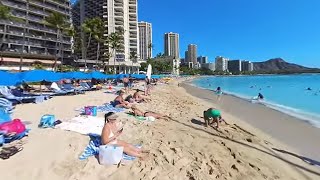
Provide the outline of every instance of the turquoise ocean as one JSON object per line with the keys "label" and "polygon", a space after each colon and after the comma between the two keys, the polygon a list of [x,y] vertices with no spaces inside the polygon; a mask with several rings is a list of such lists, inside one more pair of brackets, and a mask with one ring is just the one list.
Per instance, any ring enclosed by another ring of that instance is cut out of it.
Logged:
{"label": "turquoise ocean", "polygon": [[[315,126],[320,128],[320,74],[301,74],[299,75],[268,75],[246,76],[222,76],[203,77],[193,80],[192,84],[203,89],[214,90],[218,87],[221,87],[223,92],[246,100],[252,103],[262,103],[268,107],[282,112],[306,121]],[[257,93],[262,93],[265,99],[262,101],[257,101],[251,100],[259,94]],[[307,90],[309,88],[312,90]]]}

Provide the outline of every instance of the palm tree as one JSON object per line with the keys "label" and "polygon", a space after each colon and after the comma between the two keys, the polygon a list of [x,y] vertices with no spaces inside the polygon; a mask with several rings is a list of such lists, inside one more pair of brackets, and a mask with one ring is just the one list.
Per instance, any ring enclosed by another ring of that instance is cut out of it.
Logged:
{"label": "palm tree", "polygon": [[[135,51],[131,51],[130,54],[130,59],[132,63],[132,70],[133,68],[133,64],[137,62],[137,52]],[[132,72],[131,71],[131,73],[132,73]]]}
{"label": "palm tree", "polygon": [[103,69],[105,73],[107,72],[106,69],[106,63],[107,59],[109,63],[109,61],[112,56],[109,52],[105,52],[104,54],[104,58],[102,58],[103,65]]}
{"label": "palm tree", "polygon": [[121,47],[121,38],[119,34],[120,33],[115,32],[111,33],[108,37],[108,39],[109,45],[112,50],[111,56],[112,55],[114,55],[114,74],[116,74],[116,68],[115,64],[116,58],[115,54],[117,50],[119,50]]}
{"label": "palm tree", "polygon": [[93,30],[94,38],[97,42],[97,50],[96,61],[96,65],[97,67],[100,56],[100,44],[104,42],[104,24],[101,18],[97,18],[99,19],[96,19],[95,25]]}
{"label": "palm tree", "polygon": [[[61,40],[62,40],[63,31],[67,29],[66,28],[70,27],[70,23],[69,25],[68,20],[63,14],[56,12],[52,12],[50,15],[45,18],[45,22],[47,25],[52,27],[56,29],[57,33],[56,49],[55,51],[56,53],[54,62],[53,67],[54,70],[56,70],[56,66],[58,58],[58,53],[60,57],[61,56],[62,46]],[[58,46],[59,48],[58,52],[57,53]]]}
{"label": "palm tree", "polygon": [[148,59],[151,58],[152,54],[151,51],[154,47],[155,46],[151,43],[149,43],[148,46],[149,51],[148,55]]}
{"label": "palm tree", "polygon": [[92,38],[92,36],[94,36],[98,25],[99,25],[99,27],[102,22],[102,21],[99,17],[95,17],[97,18],[87,19],[85,20],[82,26],[82,28],[84,33],[89,34],[89,35],[86,48],[85,50],[84,57],[83,57],[85,61],[85,69],[87,66],[86,60],[87,58],[87,52],[89,48]]}

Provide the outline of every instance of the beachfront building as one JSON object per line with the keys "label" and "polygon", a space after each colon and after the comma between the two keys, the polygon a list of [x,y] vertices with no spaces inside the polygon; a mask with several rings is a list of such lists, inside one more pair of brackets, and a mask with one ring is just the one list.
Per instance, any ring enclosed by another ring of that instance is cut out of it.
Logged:
{"label": "beachfront building", "polygon": [[200,65],[202,66],[200,67],[204,68],[209,69],[213,71],[215,71],[215,63],[205,63]]}
{"label": "beachfront building", "polygon": [[239,74],[242,70],[242,61],[240,60],[229,60],[228,63],[228,71],[232,73],[233,74]]}
{"label": "beachfront building", "polygon": [[224,71],[222,72],[228,71],[228,61],[230,60],[221,56],[217,56],[215,60],[215,67],[216,71]]}
{"label": "beachfront building", "polygon": [[171,32],[167,33],[165,33],[164,38],[164,55],[167,56],[172,56],[176,58],[176,59],[180,59],[179,39],[179,34]]}
{"label": "beachfront building", "polygon": [[196,66],[197,62],[197,45],[193,44],[189,44],[188,47],[188,62],[192,62],[194,65],[194,67],[198,67]]}
{"label": "beachfront building", "polygon": [[253,71],[253,63],[249,61],[242,61],[241,64],[242,69],[241,69],[243,72],[250,71],[248,72]]}
{"label": "beachfront building", "polygon": [[139,38],[140,60],[145,63],[148,58],[152,58],[152,27],[151,23],[145,22],[144,23],[143,21],[138,23],[139,31]]}
{"label": "beachfront building", "polygon": [[[136,52],[139,60],[139,52],[138,26],[137,17],[138,15],[137,0],[78,0],[73,6],[72,10],[74,15],[73,20],[74,26],[79,27],[87,19],[99,17],[104,21],[104,37],[106,37],[112,33],[116,32],[120,34],[121,46],[119,49],[113,51],[106,42],[101,45],[101,55],[98,60],[99,64],[103,61],[108,61],[107,66],[107,70],[112,70],[115,72],[130,73],[138,71],[140,66],[138,62],[131,61],[130,56],[131,52]],[[94,39],[87,51],[86,59],[84,55],[85,48],[82,48],[82,52],[78,54],[78,58],[77,62],[81,65],[85,65],[93,67],[97,62],[96,57],[97,51],[97,44]],[[83,33],[80,28],[76,29],[80,32],[83,41],[86,41],[88,36]],[[108,51],[111,55],[111,59],[103,59]],[[114,65],[115,69],[113,70]]]}
{"label": "beachfront building", "polygon": [[[1,4],[9,8],[12,16],[15,17],[8,20],[0,19],[0,35],[3,39],[1,49],[2,57],[0,61],[0,69],[5,70],[26,70],[33,69],[33,65],[37,64],[47,69],[52,69],[55,57],[58,56],[58,60],[57,65],[62,64],[72,64],[73,62],[71,43],[71,37],[64,34],[60,41],[57,37],[57,30],[49,26],[45,23],[45,18],[54,12],[60,13],[70,20],[71,11],[70,13],[71,6],[69,0],[31,0],[27,1],[23,0],[1,0]],[[61,41],[62,46],[61,51],[57,47],[57,44]]]}
{"label": "beachfront building", "polygon": [[205,64],[208,63],[208,57],[206,56],[200,56],[197,58],[197,62],[201,64]]}
{"label": "beachfront building", "polygon": [[185,63],[186,63],[190,62],[188,56],[188,51],[185,51]]}
{"label": "beachfront building", "polygon": [[180,59],[176,58],[173,56],[163,56],[161,57],[157,57],[150,60],[154,61],[158,61],[167,62],[172,68],[171,72],[161,72],[159,73],[164,73],[168,74],[169,73],[175,75],[179,75],[180,73]]}

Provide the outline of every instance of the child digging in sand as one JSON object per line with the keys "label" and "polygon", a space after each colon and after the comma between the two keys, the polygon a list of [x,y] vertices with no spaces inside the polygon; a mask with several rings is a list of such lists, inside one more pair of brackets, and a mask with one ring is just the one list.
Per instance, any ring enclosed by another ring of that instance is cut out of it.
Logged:
{"label": "child digging in sand", "polygon": [[163,119],[167,121],[170,119],[172,119],[168,116],[157,113],[149,111],[145,112],[144,112],[139,109],[138,109],[136,105],[132,105],[131,109],[132,109],[135,116],[151,117],[154,117],[156,119]]}
{"label": "child digging in sand", "polygon": [[215,122],[216,124],[216,128],[219,128],[219,123],[224,122],[227,124],[225,120],[221,118],[221,112],[219,110],[211,108],[210,108],[206,111],[204,111],[204,114],[203,114],[205,122],[205,125],[207,128],[209,124],[212,128],[214,126],[212,126]]}

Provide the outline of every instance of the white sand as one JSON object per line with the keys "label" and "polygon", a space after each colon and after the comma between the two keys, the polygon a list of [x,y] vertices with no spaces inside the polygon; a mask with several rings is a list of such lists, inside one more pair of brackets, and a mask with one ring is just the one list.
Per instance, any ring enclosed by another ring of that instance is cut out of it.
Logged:
{"label": "white sand", "polygon": [[[145,161],[137,160],[127,166],[117,167],[107,167],[99,165],[96,159],[92,157],[85,161],[80,161],[78,158],[89,141],[88,137],[77,133],[54,129],[41,129],[37,127],[41,116],[45,114],[55,114],[57,119],[64,121],[72,118],[79,113],[73,110],[88,105],[100,105],[113,99],[116,96],[100,92],[89,92],[84,95],[57,97],[41,104],[29,104],[17,106],[14,114],[14,118],[21,118],[32,123],[27,127],[31,128],[30,136],[25,139],[24,150],[7,160],[0,160],[0,169],[1,179],[16,180],[26,179],[34,180],[55,180],[64,179],[68,180],[107,179],[217,179],[301,179],[319,179],[318,175],[308,172],[297,166],[305,167],[311,171],[320,171],[316,167],[310,166],[298,159],[278,154],[270,148],[287,148],[267,135],[232,116],[224,112],[224,117],[231,125],[221,127],[219,131],[199,125],[203,111],[213,105],[187,94],[184,89],[173,85],[160,85],[154,90],[151,103],[137,105],[144,110],[152,110],[169,115],[175,120],[168,122],[161,120],[151,123],[146,123],[138,121],[134,118],[121,113],[121,120],[126,122],[121,139],[134,144],[141,143],[145,149],[151,150],[151,156]],[[279,157],[296,164],[290,165]],[[244,132],[241,128],[250,131],[250,133]],[[232,124],[239,124],[240,128]],[[102,117],[103,113],[98,115]]]}

